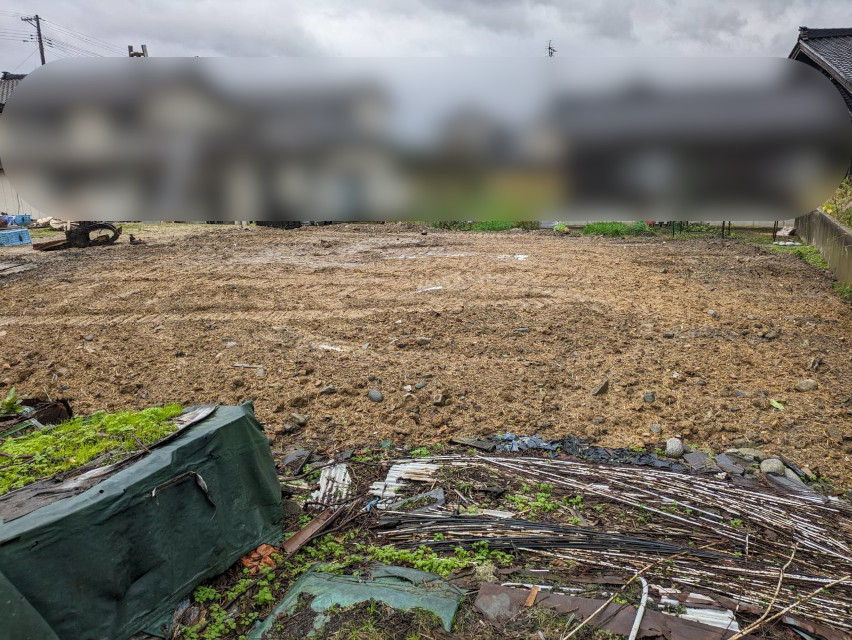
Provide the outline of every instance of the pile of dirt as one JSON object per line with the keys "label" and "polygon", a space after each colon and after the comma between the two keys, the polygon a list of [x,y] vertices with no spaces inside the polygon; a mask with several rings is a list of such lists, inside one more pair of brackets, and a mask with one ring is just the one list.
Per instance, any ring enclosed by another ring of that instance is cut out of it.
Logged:
{"label": "pile of dirt", "polygon": [[[238,403],[252,398],[278,449],[296,441],[351,448],[391,439],[400,444],[430,444],[453,436],[512,432],[556,438],[572,433],[609,445],[658,448],[672,435],[714,450],[746,445],[794,458],[841,485],[852,480],[851,308],[831,292],[829,276],[792,256],[773,255],[752,244],[716,239],[639,238],[618,240],[567,237],[547,232],[501,233],[443,232],[410,225],[350,225],[294,230],[162,224],[137,233],[145,242],[24,257],[34,267],[0,279],[4,303],[0,326],[4,346],[0,383],[21,393],[72,398],[75,412],[142,408],[157,403]],[[807,391],[794,390],[806,378],[817,383]],[[370,401],[369,391],[380,391],[381,402]],[[607,392],[591,393],[606,378]]]}

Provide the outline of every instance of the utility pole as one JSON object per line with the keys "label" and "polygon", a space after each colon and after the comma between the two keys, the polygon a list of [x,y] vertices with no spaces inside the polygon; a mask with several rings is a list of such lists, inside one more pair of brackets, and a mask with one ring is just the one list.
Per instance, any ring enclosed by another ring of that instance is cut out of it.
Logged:
{"label": "utility pole", "polygon": [[557,51],[552,45],[552,40],[549,40],[548,43],[547,49],[548,57],[554,57],[554,55]]}
{"label": "utility pole", "polygon": [[37,38],[41,62],[43,66],[46,62],[41,27],[41,19],[37,13],[36,15],[29,17],[22,17],[21,20],[35,25],[37,34]]}
{"label": "utility pole", "polygon": [[134,51],[134,47],[131,45],[128,46],[128,51],[129,57],[148,57],[147,45],[143,44],[141,47],[141,51]]}

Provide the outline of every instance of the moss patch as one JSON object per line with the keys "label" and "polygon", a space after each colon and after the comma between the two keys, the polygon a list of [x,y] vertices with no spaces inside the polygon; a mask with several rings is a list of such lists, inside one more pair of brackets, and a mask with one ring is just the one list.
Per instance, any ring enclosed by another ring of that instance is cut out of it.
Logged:
{"label": "moss patch", "polygon": [[0,444],[0,495],[38,480],[80,467],[100,456],[116,454],[104,463],[123,458],[127,453],[139,450],[158,441],[176,430],[176,426],[169,420],[181,413],[182,407],[176,403],[163,407],[155,407],[136,412],[125,412],[113,413],[98,412],[88,417],[76,417],[66,422],[15,438],[11,438]]}

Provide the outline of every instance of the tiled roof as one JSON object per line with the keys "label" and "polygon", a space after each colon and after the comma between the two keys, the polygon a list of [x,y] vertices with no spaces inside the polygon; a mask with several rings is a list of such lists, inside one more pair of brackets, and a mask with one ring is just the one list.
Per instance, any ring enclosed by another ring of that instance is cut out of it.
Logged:
{"label": "tiled roof", "polygon": [[7,72],[3,72],[0,78],[0,110],[6,102],[14,89],[27,74],[15,74]]}
{"label": "tiled roof", "polygon": [[833,28],[817,29],[804,27],[799,27],[799,36],[795,46],[789,56],[793,59],[801,60],[818,68],[831,79],[842,95],[852,116],[852,28]]}

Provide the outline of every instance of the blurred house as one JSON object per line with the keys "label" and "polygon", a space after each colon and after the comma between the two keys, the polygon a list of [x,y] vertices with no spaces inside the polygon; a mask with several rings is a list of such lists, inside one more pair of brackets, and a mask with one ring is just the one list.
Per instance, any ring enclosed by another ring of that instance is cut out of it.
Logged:
{"label": "blurred house", "polygon": [[[22,200],[9,181],[2,166],[2,158],[0,158],[0,212],[12,215],[25,214],[29,215],[34,219],[42,217],[41,213]],[[16,74],[4,71],[0,77],[0,113],[1,115],[6,103],[14,90],[26,76],[26,74]]]}

